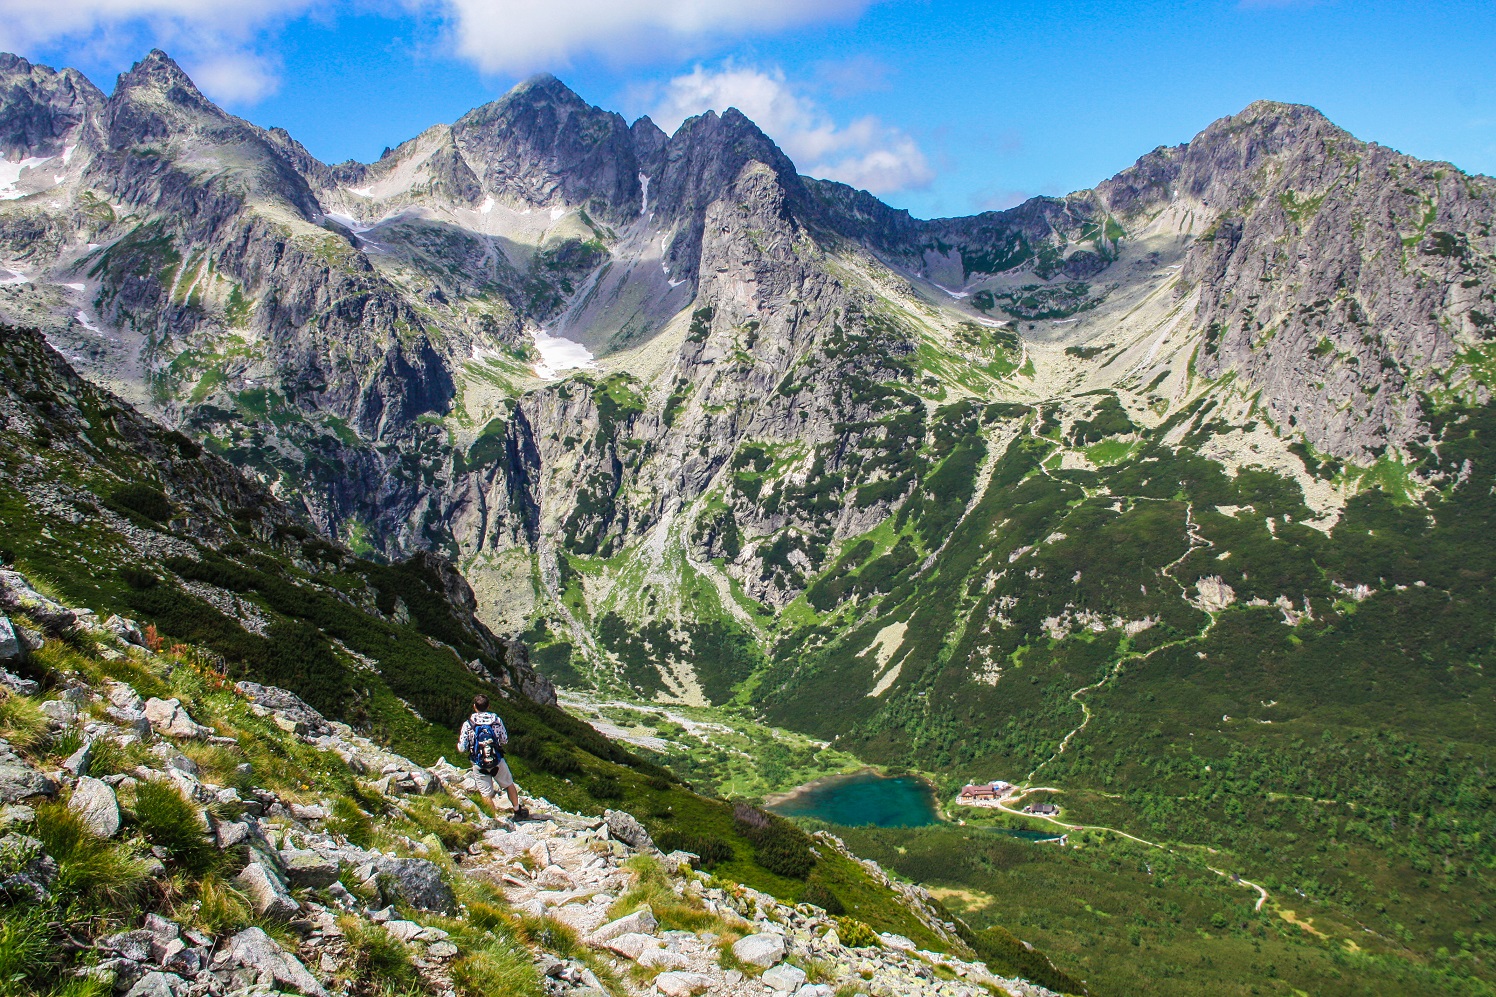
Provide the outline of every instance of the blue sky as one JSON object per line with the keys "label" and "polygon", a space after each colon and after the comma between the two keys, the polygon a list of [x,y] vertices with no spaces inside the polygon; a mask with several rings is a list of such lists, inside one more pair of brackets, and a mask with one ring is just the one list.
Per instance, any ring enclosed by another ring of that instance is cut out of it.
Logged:
{"label": "blue sky", "polygon": [[922,216],[960,214],[1093,185],[1156,146],[1185,141],[1211,121],[1260,98],[1310,103],[1358,136],[1471,171],[1496,174],[1496,3],[1392,0],[1124,0],[1057,3],[948,0],[165,0],[5,0],[0,46],[49,64],[78,66],[107,92],[116,74],[157,43],[179,59],[212,97],[258,124],[284,126],[324,161],[377,158],[383,148],[499,95],[532,71],[552,71],[590,101],[632,117],[649,112],[668,127],[708,106],[740,105],[783,145],[804,171],[857,183]]}

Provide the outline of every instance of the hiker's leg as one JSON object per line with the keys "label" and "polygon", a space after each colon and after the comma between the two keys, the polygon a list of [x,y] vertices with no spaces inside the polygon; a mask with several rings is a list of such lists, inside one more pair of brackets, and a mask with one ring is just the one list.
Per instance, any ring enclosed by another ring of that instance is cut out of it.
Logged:
{"label": "hiker's leg", "polygon": [[506,761],[501,760],[494,776],[495,782],[506,791],[512,807],[516,813],[522,813],[524,809],[520,803],[518,790]]}
{"label": "hiker's leg", "polygon": [[497,811],[494,801],[494,780],[492,776],[475,770],[473,774],[477,789],[482,799],[487,806],[484,816],[493,816]]}

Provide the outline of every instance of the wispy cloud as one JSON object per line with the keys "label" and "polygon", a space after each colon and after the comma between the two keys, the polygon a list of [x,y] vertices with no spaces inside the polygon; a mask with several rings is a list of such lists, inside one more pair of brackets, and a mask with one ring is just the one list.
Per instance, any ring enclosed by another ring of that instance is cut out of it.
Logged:
{"label": "wispy cloud", "polygon": [[161,46],[182,62],[212,97],[248,103],[274,90],[279,65],[273,54],[276,30],[298,17],[346,13],[419,14],[442,22],[451,52],[486,73],[520,74],[543,69],[560,70],[579,57],[594,56],[614,61],[708,53],[713,46],[811,24],[855,19],[877,0],[597,0],[0,0],[0,48],[23,53],[41,48],[116,57],[142,54],[150,46]]}
{"label": "wispy cloud", "polygon": [[651,115],[666,131],[673,131],[687,117],[710,110],[739,109],[776,141],[803,172],[884,194],[928,186],[934,175],[927,158],[911,135],[868,115],[842,125],[821,105],[789,81],[780,69],[765,69],[728,62],[715,69],[698,66],[692,72],[670,80],[654,97]]}
{"label": "wispy cloud", "polygon": [[253,102],[276,89],[278,61],[264,50],[264,32],[324,5],[322,0],[5,0],[0,26],[0,49],[25,53],[42,46],[111,57],[141,55],[152,45],[169,50],[211,97],[232,102]]}
{"label": "wispy cloud", "polygon": [[663,53],[678,56],[726,40],[757,36],[814,23],[856,18],[875,0],[598,0],[415,0],[445,11],[450,19],[457,52],[485,71],[515,73],[562,67],[577,56],[596,55],[612,59],[644,58]]}

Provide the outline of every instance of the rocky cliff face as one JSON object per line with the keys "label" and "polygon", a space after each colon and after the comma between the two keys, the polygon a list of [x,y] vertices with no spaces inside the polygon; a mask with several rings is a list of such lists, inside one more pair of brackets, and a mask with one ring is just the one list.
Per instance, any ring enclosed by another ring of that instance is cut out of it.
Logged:
{"label": "rocky cliff face", "polygon": [[[321,164],[285,132],[264,130],[215,109],[165,55],[153,52],[105,97],[76,74],[5,62],[0,117],[8,157],[55,158],[22,169],[0,219],[11,278],[0,291],[7,314],[35,322],[91,372],[162,412],[300,505],[323,531],[388,554],[435,548],[456,557],[479,590],[480,613],[506,611],[514,624],[540,604],[563,608],[575,641],[590,645],[597,616],[694,618],[718,613],[751,630],[836,568],[844,544],[936,504],[957,518],[1016,427],[1014,406],[1041,406],[1063,431],[1106,424],[1104,392],[1136,430],[1162,425],[1206,395],[1225,408],[1250,398],[1238,425],[1216,424],[1220,449],[1238,454],[1231,432],[1268,424],[1267,463],[1309,482],[1295,445],[1355,466],[1407,461],[1429,442],[1440,406],[1485,403],[1491,307],[1491,182],[1357,141],[1308,108],[1258,103],[1177,148],[1157,150],[1095,189],[966,218],[916,220],[846,186],[806,178],[738,111],[693,117],[673,135],[589,105],[548,76],[396,147],[374,164]],[[559,380],[542,348],[557,335],[586,347],[596,365]],[[988,404],[976,423],[952,405]]]}

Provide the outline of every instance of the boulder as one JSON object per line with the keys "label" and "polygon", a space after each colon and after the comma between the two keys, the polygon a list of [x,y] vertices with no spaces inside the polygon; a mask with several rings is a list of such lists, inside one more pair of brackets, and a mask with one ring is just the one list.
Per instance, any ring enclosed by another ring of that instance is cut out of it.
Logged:
{"label": "boulder", "polygon": [[0,668],[0,688],[17,695],[28,696],[36,696],[40,690],[40,685],[37,681],[23,678],[7,670]]}
{"label": "boulder", "polygon": [[312,850],[302,849],[286,849],[279,852],[281,866],[292,886],[316,889],[329,886],[339,878],[339,864],[332,859]]}
{"label": "boulder", "polygon": [[646,951],[662,947],[663,943],[652,935],[638,932],[628,932],[606,941],[602,944],[603,948],[637,962]]}
{"label": "boulder", "polygon": [[137,963],[150,961],[156,936],[153,932],[143,929],[132,930],[103,937],[96,943],[96,947],[100,950]]}
{"label": "boulder", "polygon": [[116,724],[140,739],[144,739],[150,736],[152,728],[149,720],[142,711],[123,708],[111,705],[105,709],[106,715]]}
{"label": "boulder", "polygon": [[273,918],[288,919],[300,911],[300,904],[290,896],[284,883],[277,872],[260,861],[251,861],[236,878],[235,882],[250,900],[257,914]]}
{"label": "boulder", "polygon": [[72,724],[77,719],[78,713],[77,704],[63,700],[49,700],[40,704],[41,712],[50,719],[61,724]]}
{"label": "boulder", "polygon": [[110,681],[106,687],[106,695],[112,705],[120,709],[136,712],[142,712],[144,705],[144,701],[132,687],[124,682]]}
{"label": "boulder", "polygon": [[762,974],[761,981],[767,986],[780,993],[794,993],[807,981],[807,974],[802,970],[786,963],[782,963],[767,970]]}
{"label": "boulder", "polygon": [[112,633],[126,643],[141,647],[147,647],[143,630],[132,620],[116,615],[112,615],[103,623],[104,629]]}
{"label": "boulder", "polygon": [[786,954],[786,946],[783,936],[773,933],[759,933],[746,936],[733,944],[732,949],[733,954],[739,961],[752,965],[767,968],[773,966],[783,960]]}
{"label": "boulder", "polygon": [[711,978],[703,974],[677,971],[670,971],[659,974],[655,980],[655,985],[659,992],[666,997],[693,997],[706,991],[712,984]]}
{"label": "boulder", "polygon": [[211,734],[212,730],[196,723],[190,716],[177,699],[162,700],[158,698],[151,698],[145,702],[143,712],[154,728],[162,733],[178,737],[195,738],[202,738]]}
{"label": "boulder", "polygon": [[25,643],[6,616],[0,613],[0,665],[16,665],[24,662],[28,650]]}
{"label": "boulder", "polygon": [[327,992],[297,958],[284,950],[259,927],[251,927],[234,936],[229,942],[229,952],[236,963],[254,972],[260,977],[270,976],[277,984],[309,997],[328,997]]}
{"label": "boulder", "polygon": [[120,830],[121,816],[115,792],[110,786],[100,780],[85,776],[78,780],[68,804],[70,810],[76,814],[90,834],[100,838],[111,838]]}
{"label": "boulder", "polygon": [[7,749],[0,749],[0,803],[12,803],[36,796],[53,796],[57,791],[57,784],[50,778],[36,769]]}
{"label": "boulder", "polygon": [[601,945],[627,933],[639,933],[651,936],[659,925],[650,907],[645,906],[630,914],[601,926],[594,931],[589,938],[590,944]]}
{"label": "boulder", "polygon": [[125,997],[176,997],[184,989],[185,981],[175,974],[156,971],[145,973],[128,991]]}
{"label": "boulder", "polygon": [[647,830],[629,813],[611,810],[605,810],[605,818],[611,836],[637,849],[645,850],[654,849],[654,844]]}
{"label": "boulder", "polygon": [[314,736],[324,736],[332,734],[332,728],[323,715],[293,693],[277,687],[261,685],[253,682],[241,681],[236,684],[236,690],[257,706],[271,713],[273,721],[278,723],[283,718],[292,722],[290,729],[296,733]]}
{"label": "boulder", "polygon": [[889,933],[880,933],[879,937],[884,947],[905,952],[914,952],[917,947],[910,939],[901,935]]}
{"label": "boulder", "polygon": [[86,776],[92,756],[92,742],[86,742],[63,762],[63,768],[76,777]]}
{"label": "boulder", "polygon": [[418,909],[447,914],[456,912],[456,900],[450,888],[442,878],[440,868],[428,860],[412,858],[379,857],[372,862],[372,871],[381,884],[405,902]]}
{"label": "boulder", "polygon": [[507,857],[515,857],[526,853],[537,844],[537,840],[532,835],[522,832],[512,832],[500,830],[492,830],[485,833],[483,838],[484,844],[495,849]]}
{"label": "boulder", "polygon": [[384,930],[403,943],[414,941],[423,929],[422,925],[414,921],[399,919],[393,919],[384,923]]}
{"label": "boulder", "polygon": [[74,611],[42,595],[32,588],[20,573],[7,569],[0,569],[0,609],[11,613],[20,612],[54,634],[59,633],[73,626],[79,617]]}
{"label": "boulder", "polygon": [[636,960],[640,966],[648,969],[679,970],[689,967],[690,959],[684,953],[673,951],[661,945],[657,945],[643,950]]}
{"label": "boulder", "polygon": [[225,850],[232,848],[244,843],[249,838],[250,832],[249,825],[242,821],[226,821],[215,824],[215,837],[219,848]]}

